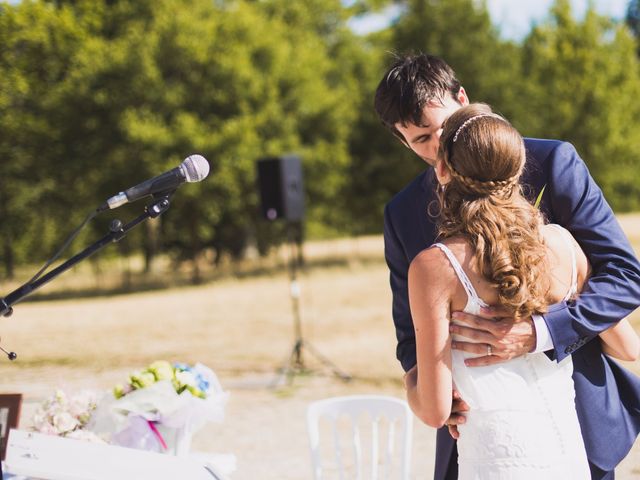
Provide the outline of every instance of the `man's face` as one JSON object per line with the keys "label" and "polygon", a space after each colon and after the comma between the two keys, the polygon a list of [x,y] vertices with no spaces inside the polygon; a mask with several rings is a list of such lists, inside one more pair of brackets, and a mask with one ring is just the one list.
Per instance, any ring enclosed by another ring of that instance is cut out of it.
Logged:
{"label": "man's face", "polygon": [[448,117],[462,106],[469,104],[465,91],[462,87],[457,96],[457,100],[447,94],[442,103],[438,101],[429,103],[423,108],[422,125],[419,126],[411,123],[404,126],[400,123],[396,123],[395,127],[405,139],[404,143],[429,165],[435,166],[439,144],[443,124]]}

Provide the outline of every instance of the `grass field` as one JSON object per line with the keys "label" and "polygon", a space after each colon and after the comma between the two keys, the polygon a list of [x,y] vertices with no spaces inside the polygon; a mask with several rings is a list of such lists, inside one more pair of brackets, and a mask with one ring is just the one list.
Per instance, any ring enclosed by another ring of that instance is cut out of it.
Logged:
{"label": "grass field", "polygon": [[[93,278],[89,269],[66,273],[55,283],[42,289],[40,300],[16,304],[14,316],[0,320],[1,345],[18,353],[17,362],[0,361],[1,391],[25,394],[21,426],[27,428],[36,405],[59,387],[72,392],[85,388],[106,389],[125,380],[128,373],[158,359],[186,362],[203,362],[214,370],[231,394],[224,424],[205,427],[194,439],[195,449],[235,453],[239,465],[232,479],[298,479],[311,477],[303,412],[310,401],[333,395],[360,393],[386,393],[402,397],[401,371],[395,357],[395,339],[390,313],[390,295],[387,270],[382,255],[382,239],[378,236],[322,242],[310,242],[305,246],[306,268],[300,273],[302,336],[337,366],[355,378],[347,384],[338,379],[307,350],[303,350],[305,363],[314,373],[296,376],[292,385],[269,389],[277,368],[284,363],[294,343],[293,315],[286,267],[286,250],[253,265],[240,265],[236,274],[229,268],[224,275],[204,272],[207,282],[197,286],[179,285],[172,288],[88,297],[62,298],[71,290],[84,295],[109,282]],[[414,478],[430,478],[433,453],[433,430],[416,424],[414,455]],[[640,253],[640,215],[620,216],[620,221],[636,249]],[[640,455],[637,447],[621,467],[617,478],[631,478],[640,472]],[[631,315],[633,324],[640,326],[640,314]],[[3,295],[10,291],[13,285],[3,284]],[[628,366],[640,372],[635,363]]]}

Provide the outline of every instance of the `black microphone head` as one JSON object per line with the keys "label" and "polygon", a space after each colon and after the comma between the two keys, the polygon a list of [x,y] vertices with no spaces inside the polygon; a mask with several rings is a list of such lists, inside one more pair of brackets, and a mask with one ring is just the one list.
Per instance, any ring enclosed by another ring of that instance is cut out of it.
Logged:
{"label": "black microphone head", "polygon": [[180,166],[185,176],[186,182],[198,182],[206,178],[209,173],[210,168],[209,164],[205,158],[198,154],[193,154],[185,159]]}

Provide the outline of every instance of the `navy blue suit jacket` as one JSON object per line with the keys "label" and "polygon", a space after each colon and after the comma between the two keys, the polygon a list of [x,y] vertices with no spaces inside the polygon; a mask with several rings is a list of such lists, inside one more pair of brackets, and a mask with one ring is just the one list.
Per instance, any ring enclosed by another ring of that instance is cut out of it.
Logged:
{"label": "navy blue suit jacket", "polygon": [[[586,166],[571,144],[554,140],[524,139],[528,157],[521,183],[526,195],[533,201],[544,187],[541,208],[549,222],[561,224],[572,233],[590,260],[593,270],[592,276],[575,302],[552,305],[544,317],[555,347],[548,355],[559,361],[573,354],[576,405],[589,460],[601,470],[610,471],[623,459],[633,444],[640,428],[640,380],[603,354],[597,335],[627,315],[640,305],[640,266],[627,239]],[[435,199],[435,181],[433,169],[429,168],[392,199],[385,208],[385,257],[390,270],[390,281],[393,294],[393,316],[398,341],[397,356],[406,371],[416,364],[415,337],[408,299],[407,276],[409,264],[420,251],[434,243],[436,234],[434,220],[427,212],[428,205]],[[455,444],[445,428],[439,430],[437,437],[435,479],[444,479],[450,462],[455,462]]]}

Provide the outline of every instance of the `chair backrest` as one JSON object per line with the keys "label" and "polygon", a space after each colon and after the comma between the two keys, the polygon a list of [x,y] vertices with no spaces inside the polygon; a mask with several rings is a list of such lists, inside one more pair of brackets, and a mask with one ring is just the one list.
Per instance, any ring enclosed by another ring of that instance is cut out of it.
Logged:
{"label": "chair backrest", "polygon": [[[398,478],[404,480],[409,480],[413,426],[413,415],[406,401],[391,396],[373,395],[356,395],[330,398],[314,402],[307,408],[307,422],[314,479],[319,480],[332,470],[338,472],[330,478],[381,479]],[[322,442],[325,446],[333,444],[333,469],[329,468],[327,448],[321,448],[321,438],[332,437]]]}

